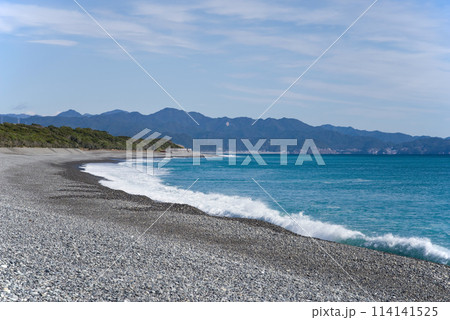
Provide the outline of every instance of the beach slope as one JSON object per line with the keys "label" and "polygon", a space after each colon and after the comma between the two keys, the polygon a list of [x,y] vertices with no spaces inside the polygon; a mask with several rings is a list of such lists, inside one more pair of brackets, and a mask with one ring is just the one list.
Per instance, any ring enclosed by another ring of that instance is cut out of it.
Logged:
{"label": "beach slope", "polygon": [[78,166],[83,163],[124,157],[124,152],[96,151],[88,152],[71,149],[0,149],[0,301],[282,301],[447,301],[450,294],[450,267],[425,261],[299,236],[263,222],[248,220],[211,217],[190,206],[155,202],[143,196],[136,196],[108,189],[100,185],[96,177],[80,172]]}

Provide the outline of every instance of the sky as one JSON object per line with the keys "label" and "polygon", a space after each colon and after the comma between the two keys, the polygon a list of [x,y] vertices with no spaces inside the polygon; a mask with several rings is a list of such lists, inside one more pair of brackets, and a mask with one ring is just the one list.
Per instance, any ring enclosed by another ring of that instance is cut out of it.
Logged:
{"label": "sky", "polygon": [[[0,113],[20,113],[53,115],[71,108],[83,113],[95,114],[117,109],[150,114],[167,107],[196,111],[212,117],[226,116],[231,117],[245,116],[257,119],[375,0],[283,0],[279,1],[235,0],[151,1],[77,0],[121,46],[123,50],[72,0],[8,1],[0,0]],[[262,118],[295,118],[312,125],[330,124],[361,129],[445,137],[450,136],[450,1],[380,0],[340,38]]]}

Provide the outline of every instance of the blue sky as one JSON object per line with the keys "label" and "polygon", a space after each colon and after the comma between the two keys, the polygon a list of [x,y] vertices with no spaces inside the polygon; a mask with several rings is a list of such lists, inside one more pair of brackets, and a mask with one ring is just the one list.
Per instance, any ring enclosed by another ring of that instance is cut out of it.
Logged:
{"label": "blue sky", "polygon": [[[374,0],[304,1],[209,0],[177,1],[152,1],[78,0],[181,104],[187,111],[197,111],[209,116],[246,116],[257,118]],[[372,130],[441,136],[450,137],[450,3],[446,1],[399,1],[379,0],[369,12],[267,113],[263,117],[293,117],[313,125],[328,123]],[[167,106],[178,107],[72,0],[14,1],[0,1],[0,113],[32,113],[50,115],[72,108],[84,113],[99,113],[117,108],[149,114]]]}

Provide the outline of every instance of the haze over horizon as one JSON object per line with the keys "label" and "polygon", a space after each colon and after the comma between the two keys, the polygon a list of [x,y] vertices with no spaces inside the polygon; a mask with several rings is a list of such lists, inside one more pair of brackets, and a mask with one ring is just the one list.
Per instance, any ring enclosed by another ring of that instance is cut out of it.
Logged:
{"label": "haze over horizon", "polygon": [[[374,1],[282,1],[275,3],[264,1],[235,1],[197,0],[188,4],[177,1],[155,2],[83,1],[79,2],[188,111],[195,111],[211,117],[257,117]],[[446,1],[389,1],[379,0],[263,118],[294,118],[315,126],[329,123],[338,126],[351,126],[358,129],[446,137],[450,136],[450,92],[447,87],[450,82],[450,4]],[[35,1],[0,1],[0,41],[4,49],[0,53],[0,91],[0,113],[31,113],[51,116],[71,108],[81,113],[97,114],[115,109],[151,114],[166,107],[180,108],[72,1],[43,0],[37,5]]]}

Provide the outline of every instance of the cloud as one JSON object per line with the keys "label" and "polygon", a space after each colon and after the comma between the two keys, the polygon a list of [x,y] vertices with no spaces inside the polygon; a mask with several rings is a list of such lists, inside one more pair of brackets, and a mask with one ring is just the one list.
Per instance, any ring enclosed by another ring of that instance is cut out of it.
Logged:
{"label": "cloud", "polygon": [[342,12],[348,11],[348,7],[341,4],[337,5],[335,3],[333,7],[329,6],[329,1],[321,1],[323,7],[315,6],[309,2],[298,3],[294,6],[288,2],[259,1],[251,0],[244,1],[236,0],[220,1],[222,0],[209,0],[201,2],[199,6],[207,13],[216,15],[234,17],[241,20],[249,20],[290,22],[298,25],[309,24],[342,24]]}
{"label": "cloud", "polygon": [[[254,99],[258,99],[257,101],[265,101],[265,104],[269,105],[268,102],[272,102],[276,98],[283,92],[279,89],[272,89],[256,87],[249,87],[227,83],[221,85],[222,88],[235,92],[241,93],[246,95],[246,97],[240,96],[232,96],[236,99],[245,98],[248,102],[250,98]],[[294,103],[305,103],[309,101],[318,102],[323,102],[345,104],[354,104],[347,101],[330,99],[322,95],[315,95],[303,93],[297,93],[290,91],[285,94],[283,102]],[[267,98],[264,100],[258,100],[263,98]]]}
{"label": "cloud", "polygon": [[[0,3],[0,33],[6,33],[15,35],[35,38],[44,36],[48,37],[67,36],[79,37],[79,41],[90,39],[106,39],[109,45],[111,40],[89,17],[82,12],[75,9],[57,9],[43,6],[5,3]],[[105,29],[115,37],[135,50],[154,52],[168,52],[169,48],[187,48],[196,51],[196,46],[186,37],[174,34],[165,30],[158,30],[145,21],[138,19],[130,19],[130,15],[122,14],[111,14],[107,12],[97,12],[93,9],[87,7]],[[51,42],[38,42],[57,45],[68,45],[70,42],[56,42]],[[98,47],[102,44],[96,43]],[[36,41],[32,39],[26,41]]]}
{"label": "cloud", "polygon": [[335,24],[342,19],[342,13],[348,10],[348,6],[339,5],[338,8],[329,6],[312,8],[310,4],[306,3],[307,6],[297,3],[295,7],[285,2],[283,3],[276,3],[269,1],[262,1],[248,0],[244,1],[236,0],[204,0],[202,1],[192,1],[182,4],[157,4],[140,2],[134,5],[132,14],[137,15],[153,17],[161,21],[165,20],[176,23],[199,22],[209,15],[209,18],[214,18],[218,22],[217,16],[224,18],[233,18],[242,21],[270,21],[293,22],[296,24],[309,24],[313,23],[328,24]]}
{"label": "cloud", "polygon": [[44,40],[33,40],[27,41],[31,43],[45,44],[49,45],[66,46],[68,47],[77,45],[78,43],[78,42],[70,40],[56,39],[48,39]]}
{"label": "cloud", "polygon": [[182,5],[174,5],[168,4],[164,5],[151,3],[137,3],[131,11],[133,15],[140,16],[148,16],[160,20],[164,20],[169,21],[173,23],[181,23],[192,22],[198,19],[196,15],[191,12],[196,6]]}
{"label": "cloud", "polygon": [[[96,6],[99,2],[86,2],[86,7],[112,35],[132,53],[139,52],[144,60],[150,56],[147,52],[160,54],[165,64],[178,63],[181,55],[189,65],[204,65],[205,75],[211,75],[219,84],[233,79],[240,86],[224,88],[235,99],[259,101],[276,97],[296,79],[374,0],[273,1],[259,0],[195,0],[187,2],[169,1],[155,3],[138,0],[120,3],[120,11],[115,5],[120,2],[110,1],[106,9]],[[444,2],[404,1],[379,1],[305,76],[280,102],[295,103],[296,98],[301,103],[327,107],[332,104],[349,105],[349,114],[358,103],[362,110],[378,106],[393,105],[434,110],[447,106],[450,99],[450,48],[448,42],[450,35],[450,6]],[[94,50],[113,56],[117,53],[115,45],[85,14],[72,5],[57,9],[47,5],[27,5],[0,1],[0,32],[19,37],[25,41],[56,45],[72,45],[82,43]],[[444,120],[450,111],[442,111]],[[204,81],[197,77],[195,81]]]}
{"label": "cloud", "polygon": [[30,115],[31,116],[36,115],[36,113],[30,109],[30,107],[25,103],[20,103],[10,109],[15,113],[18,112],[20,112],[20,114]]}
{"label": "cloud", "polygon": [[207,32],[213,35],[220,35],[227,39],[229,45],[236,44],[248,46],[264,47],[267,49],[273,48],[286,50],[287,51],[304,55],[319,55],[321,47],[318,44],[319,39],[316,37],[310,37],[309,35],[297,36],[281,34],[270,34],[269,30],[256,29],[254,30],[212,30]]}
{"label": "cloud", "polygon": [[86,34],[95,35],[89,25],[89,21],[87,17],[79,12],[72,10],[56,9],[42,6],[5,3],[0,3],[0,23],[3,27],[3,32],[13,33],[25,28],[30,33],[49,32],[63,34],[82,35]]}
{"label": "cloud", "polygon": [[21,103],[17,105],[12,108],[12,110],[19,111],[27,109],[28,107],[25,103]]}

